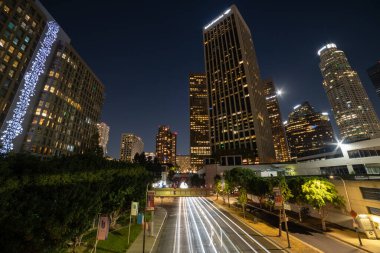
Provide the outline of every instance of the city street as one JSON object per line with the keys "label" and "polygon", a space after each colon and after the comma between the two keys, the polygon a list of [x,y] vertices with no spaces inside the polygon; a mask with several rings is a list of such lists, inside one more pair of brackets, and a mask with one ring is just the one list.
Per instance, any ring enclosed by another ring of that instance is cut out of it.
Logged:
{"label": "city street", "polygon": [[187,197],[187,198],[175,198],[172,203],[167,203],[162,206],[168,210],[168,216],[166,221],[159,236],[156,247],[152,252],[171,252],[175,253],[194,252],[283,252],[281,249],[257,233],[228,214],[220,210],[208,200],[204,198]]}

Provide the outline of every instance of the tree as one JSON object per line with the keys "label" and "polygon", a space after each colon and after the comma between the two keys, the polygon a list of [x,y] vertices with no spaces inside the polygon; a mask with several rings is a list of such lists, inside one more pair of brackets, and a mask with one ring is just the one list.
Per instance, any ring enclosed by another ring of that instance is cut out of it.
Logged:
{"label": "tree", "polygon": [[87,149],[86,153],[97,156],[98,157],[102,157],[104,156],[102,147],[99,144],[99,139],[100,137],[98,131],[97,131],[91,136],[89,148]]}
{"label": "tree", "polygon": [[239,194],[238,202],[242,205],[243,215],[245,219],[245,207],[247,203],[247,192],[243,187],[240,191],[240,196]]}
{"label": "tree", "polygon": [[252,194],[258,196],[259,200],[260,208],[262,208],[262,202],[265,198],[269,192],[269,184],[268,180],[265,179],[260,177],[257,177],[252,180],[255,180],[251,183],[253,183],[252,191],[253,190]]}
{"label": "tree", "polygon": [[335,185],[331,183],[325,179],[321,178],[311,178],[305,182],[302,186],[302,191],[309,205],[318,210],[321,220],[323,230],[326,231],[326,220],[328,213],[326,207],[329,204],[336,208],[340,208],[344,206],[344,200],[342,196],[338,195]]}
{"label": "tree", "polygon": [[193,174],[190,179],[191,186],[194,187],[201,187],[199,186],[203,185],[204,180],[197,174]]}
{"label": "tree", "polygon": [[302,186],[305,182],[305,178],[303,177],[293,177],[288,180],[288,185],[291,191],[293,196],[289,199],[290,201],[291,202],[297,205],[298,209],[299,221],[302,222],[302,211],[301,211],[304,205],[307,201],[304,194],[302,190]]}
{"label": "tree", "polygon": [[215,191],[217,195],[217,199],[216,197],[217,201],[218,199],[219,194],[221,194],[223,189],[222,186],[222,180],[220,175],[216,175],[214,178],[214,185]]}

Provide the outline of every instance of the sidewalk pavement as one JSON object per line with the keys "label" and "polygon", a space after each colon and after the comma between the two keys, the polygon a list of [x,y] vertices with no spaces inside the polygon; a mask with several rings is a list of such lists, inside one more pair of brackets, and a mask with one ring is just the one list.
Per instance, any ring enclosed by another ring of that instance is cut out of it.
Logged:
{"label": "sidewalk pavement", "polygon": [[294,253],[323,253],[320,250],[310,245],[291,235],[290,236],[291,244],[292,248],[288,248],[286,233],[284,232],[281,237],[278,237],[278,228],[273,227],[263,222],[254,222],[253,220],[254,216],[246,211],[246,218],[244,219],[240,208],[237,208],[232,204],[233,198],[230,197],[231,208],[227,204],[223,204],[223,201],[220,197],[217,201],[214,196],[211,197],[207,198],[212,201],[220,208],[226,211],[237,219],[239,220],[261,235],[275,244],[285,252]]}
{"label": "sidewalk pavement", "polygon": [[[294,212],[286,211],[288,217],[294,222],[301,226],[303,226],[325,234],[325,235],[341,241],[345,243],[349,244],[362,250],[372,253],[380,253],[380,240],[376,240],[368,239],[365,234],[361,233],[360,234],[363,246],[360,246],[357,234],[355,231],[339,226],[339,225],[327,222],[327,231],[321,231],[321,220],[314,217],[308,217],[303,219],[305,220],[301,223],[298,219],[298,214]],[[265,211],[269,212],[268,210]]]}
{"label": "sidewalk pavement", "polygon": [[[146,231],[145,244],[145,252],[151,252],[156,242],[158,236],[160,232],[162,225],[163,225],[167,215],[167,213],[165,209],[161,207],[156,207],[156,209],[154,213],[154,230],[153,228],[154,235],[150,235],[150,234],[149,230]],[[127,253],[140,253],[142,252],[143,244],[143,231],[142,231],[135,240],[127,251]]]}

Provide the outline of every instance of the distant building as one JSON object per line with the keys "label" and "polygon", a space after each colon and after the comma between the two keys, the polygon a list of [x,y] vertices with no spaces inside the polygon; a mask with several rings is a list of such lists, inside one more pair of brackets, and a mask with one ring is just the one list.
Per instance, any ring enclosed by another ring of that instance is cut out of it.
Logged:
{"label": "distant building", "polygon": [[42,157],[68,155],[82,153],[91,148],[91,139],[96,133],[104,98],[104,86],[85,62],[74,49],[68,36],[54,19],[38,1],[24,0],[26,1],[1,1],[1,12],[0,47],[2,58],[0,65],[0,132],[1,146],[0,153],[15,152],[27,152]]}
{"label": "distant building", "polygon": [[276,156],[276,160],[279,162],[285,162],[290,160],[290,156],[288,144],[287,142],[286,135],[281,116],[280,108],[278,100],[278,96],[281,91],[277,91],[272,80],[264,80],[264,94],[266,97],[266,103],[270,121],[271,123],[272,134],[275,152]]}
{"label": "distant building", "polygon": [[380,97],[380,62],[379,60],[376,64],[368,69],[367,72],[376,90],[376,94]]}
{"label": "distant building", "polygon": [[156,156],[161,164],[167,164],[169,163],[175,165],[176,161],[176,149],[177,133],[171,132],[170,128],[167,126],[160,126],[158,130],[158,132],[156,136]]}
{"label": "distant building", "polygon": [[274,162],[275,156],[270,121],[267,112],[263,85],[260,79],[260,73],[252,38],[250,30],[235,5],[232,6],[203,28],[203,38],[208,94],[210,129],[210,139],[212,156],[218,160],[223,157],[230,156],[240,157],[245,164]]}
{"label": "distant building", "polygon": [[334,114],[335,120],[339,129],[340,135],[340,139],[347,143],[380,137],[380,123],[372,104],[362,84],[356,71],[352,69],[343,51],[337,49],[336,44],[327,44],[318,51],[321,60],[319,64],[323,78],[323,85]]}
{"label": "distant building", "polygon": [[124,133],[121,138],[120,159],[122,161],[133,162],[134,157],[137,153],[141,154],[143,152],[144,148],[144,144],[141,138],[131,133]]}
{"label": "distant building", "polygon": [[106,123],[102,122],[97,124],[99,135],[99,146],[101,146],[102,147],[104,156],[108,155],[107,154],[107,146],[109,139],[109,134],[110,128]]}
{"label": "distant building", "polygon": [[155,157],[156,157],[155,152],[145,152],[145,156],[147,160],[149,160],[154,161]]}
{"label": "distant building", "polygon": [[179,168],[179,171],[182,173],[186,173],[192,171],[191,160],[189,155],[177,155],[176,158],[176,163]]}
{"label": "distant building", "polygon": [[292,159],[333,151],[337,146],[333,144],[337,142],[333,139],[333,130],[327,113],[322,113],[316,112],[312,106],[307,102],[305,102],[301,105],[295,106],[293,111],[289,114],[288,121],[285,122],[286,133]]}
{"label": "distant building", "polygon": [[191,167],[196,169],[202,166],[205,158],[210,157],[211,153],[210,149],[209,132],[209,125],[208,104],[207,100],[208,98],[207,91],[206,76],[203,74],[190,74],[189,80],[190,92],[190,151]]}

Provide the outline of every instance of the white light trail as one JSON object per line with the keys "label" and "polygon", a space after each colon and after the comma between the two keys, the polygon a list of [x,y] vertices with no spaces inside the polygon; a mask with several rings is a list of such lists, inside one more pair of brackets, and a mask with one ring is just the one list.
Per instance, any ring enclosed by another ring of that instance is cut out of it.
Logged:
{"label": "white light trail", "polygon": [[13,150],[14,146],[13,142],[17,136],[21,134],[23,130],[22,124],[27,111],[29,108],[29,104],[32,96],[34,95],[39,78],[44,73],[45,69],[46,60],[50,54],[52,47],[57,38],[57,35],[60,29],[58,24],[54,21],[47,22],[48,29],[35,56],[32,61],[30,70],[25,74],[23,78],[24,82],[24,86],[22,88],[19,96],[17,101],[16,106],[13,111],[12,118],[6,122],[6,126],[0,138],[2,143],[2,147],[0,149],[0,153],[4,154],[9,152]]}
{"label": "white light trail", "polygon": [[196,230],[196,234],[199,242],[200,242],[201,248],[202,253],[205,253],[205,249],[204,249],[202,241],[198,227],[195,221],[194,215],[188,202],[187,203],[187,207],[190,212],[190,216],[192,219],[192,225],[193,223],[192,228],[194,228]]}
{"label": "white light trail", "polygon": [[[213,210],[215,210],[223,216],[230,222],[233,224],[249,238],[252,240],[262,248],[265,252],[270,253],[264,246],[255,239],[252,237],[238,225],[233,221],[229,218],[222,212],[216,207],[212,204],[207,201],[206,201],[203,197],[199,199],[208,207]],[[215,212],[216,215],[228,226],[249,246],[254,252],[258,252],[252,248],[249,243],[248,243],[237,233],[236,232],[222,217]]]}
{"label": "white light trail", "polygon": [[[218,253],[212,240],[212,238],[208,231],[207,231],[206,227],[199,214],[200,213],[195,210],[194,210],[196,215],[201,223],[201,224],[203,228],[205,233],[206,233],[207,237],[209,240],[211,246],[215,253]],[[194,205],[187,205],[190,206],[190,211],[192,214],[193,216],[193,212],[194,213],[192,209],[195,208]],[[201,243],[203,246],[202,242]]]}
{"label": "white light trail", "polygon": [[[196,201],[194,201],[192,203],[204,216],[204,217],[209,224],[211,228],[211,229],[215,231],[218,238],[221,244],[221,248],[222,247],[227,251],[225,252],[229,252],[229,251],[226,244],[223,244],[223,234],[226,239],[236,252],[241,252],[235,245],[227,235],[225,231],[221,228],[219,224],[210,213],[211,212],[204,212],[203,210],[204,208],[205,207],[198,202],[195,197],[191,199]],[[214,223],[215,223],[218,229],[216,229],[212,222]],[[219,237],[219,233],[220,231],[220,235]],[[210,219],[207,218],[209,217]],[[210,220],[212,221],[211,223]]]}
{"label": "white light trail", "polygon": [[187,199],[185,198],[183,202],[184,217],[185,223],[185,227],[187,239],[188,245],[188,251],[191,253],[193,252],[192,241],[192,237],[190,231],[190,224],[188,215],[187,206]]}

